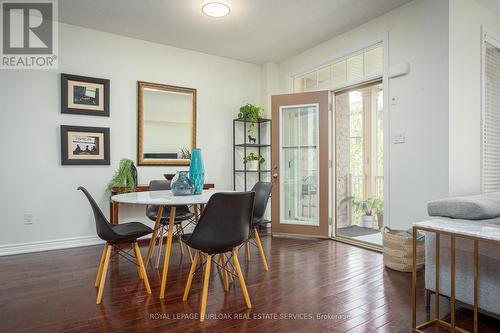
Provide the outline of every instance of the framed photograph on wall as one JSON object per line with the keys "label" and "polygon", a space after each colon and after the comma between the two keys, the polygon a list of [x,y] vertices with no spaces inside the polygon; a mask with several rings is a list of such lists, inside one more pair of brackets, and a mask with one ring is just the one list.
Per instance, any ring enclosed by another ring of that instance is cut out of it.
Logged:
{"label": "framed photograph on wall", "polygon": [[109,98],[110,80],[66,74],[62,73],[61,76],[61,113],[101,116],[109,117]]}
{"label": "framed photograph on wall", "polygon": [[61,125],[60,131],[61,133],[61,161],[62,165],[110,165],[110,145],[109,136],[110,128],[74,126]]}

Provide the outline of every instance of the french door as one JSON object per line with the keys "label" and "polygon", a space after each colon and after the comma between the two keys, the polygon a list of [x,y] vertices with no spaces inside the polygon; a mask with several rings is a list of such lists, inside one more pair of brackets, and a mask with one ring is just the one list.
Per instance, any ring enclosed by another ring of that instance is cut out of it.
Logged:
{"label": "french door", "polygon": [[328,178],[329,166],[328,151],[329,97],[330,93],[325,91],[279,95],[272,96],[272,180],[273,184],[272,201],[272,233],[325,237],[329,237],[329,197],[329,182]]}
{"label": "french door", "polygon": [[384,226],[383,214],[384,196],[384,145],[383,86],[381,81],[377,81],[339,91],[334,92],[334,110],[333,114],[334,140],[333,149],[335,172],[335,200],[335,222],[334,237],[378,247],[382,246],[382,230]]}

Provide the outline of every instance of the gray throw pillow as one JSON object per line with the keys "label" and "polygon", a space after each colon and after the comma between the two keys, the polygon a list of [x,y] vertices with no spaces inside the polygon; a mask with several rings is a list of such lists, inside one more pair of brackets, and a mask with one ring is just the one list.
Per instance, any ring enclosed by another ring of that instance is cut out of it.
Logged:
{"label": "gray throw pillow", "polygon": [[428,203],[428,214],[431,216],[439,216],[459,219],[480,220],[500,217],[500,192],[494,192],[485,194],[470,196],[448,198],[434,201]]}

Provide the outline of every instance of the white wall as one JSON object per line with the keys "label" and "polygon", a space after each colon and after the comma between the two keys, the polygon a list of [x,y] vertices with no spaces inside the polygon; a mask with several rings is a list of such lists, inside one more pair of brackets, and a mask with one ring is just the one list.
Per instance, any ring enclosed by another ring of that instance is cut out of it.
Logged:
{"label": "white wall", "polygon": [[[60,30],[59,70],[0,71],[0,154],[1,158],[0,169],[0,245],[95,235],[95,226],[89,205],[82,193],[75,190],[78,185],[85,185],[108,214],[108,196],[104,191],[121,158],[136,160],[136,93],[138,80],[196,88],[198,92],[198,110],[197,142],[203,153],[207,181],[215,183],[218,188],[232,188],[232,119],[237,115],[239,106],[247,102],[261,104],[261,66],[209,55],[62,24]],[[60,124],[111,127],[111,166],[61,166],[59,128]],[[60,72],[111,79],[111,114],[110,118],[60,114]],[[146,183],[151,179],[161,179],[163,174],[174,172],[177,167],[139,167],[139,183]],[[143,218],[144,209],[122,209],[122,216]],[[34,224],[30,226],[23,225],[23,213],[34,213]]]}
{"label": "white wall", "polygon": [[450,157],[450,195],[457,195],[478,194],[481,189],[481,95],[481,25],[500,36],[500,17],[474,0],[452,0],[450,4],[450,34],[449,47],[450,51],[449,68],[449,84],[450,130],[449,135],[450,147],[449,151]]}
{"label": "white wall", "polygon": [[389,95],[398,98],[398,104],[390,107],[390,134],[405,132],[407,143],[398,145],[390,144],[390,227],[404,229],[411,227],[411,223],[427,216],[426,205],[428,201],[448,195],[448,42],[448,0],[415,0],[363,25],[280,63],[280,85],[282,93],[288,92],[288,81],[289,75],[344,54],[376,39],[388,32],[389,38],[389,63],[393,65],[403,62],[410,62],[411,70],[410,75],[390,80]]}

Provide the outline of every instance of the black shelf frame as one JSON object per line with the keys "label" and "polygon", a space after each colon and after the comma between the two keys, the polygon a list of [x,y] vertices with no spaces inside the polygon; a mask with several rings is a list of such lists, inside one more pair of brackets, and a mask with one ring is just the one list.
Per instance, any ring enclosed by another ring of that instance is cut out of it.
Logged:
{"label": "black shelf frame", "polygon": [[[233,190],[236,190],[236,180],[237,174],[243,174],[244,180],[244,191],[248,191],[247,184],[247,174],[252,173],[258,173],[258,181],[262,181],[262,174],[267,173],[271,173],[271,170],[267,169],[261,169],[260,162],[258,165],[258,170],[247,170],[247,167],[245,163],[243,164],[244,168],[242,169],[236,169],[236,153],[237,149],[243,149],[243,156],[247,156],[248,149],[256,149],[259,156],[261,155],[264,150],[269,149],[269,157],[268,166],[272,165],[271,143],[262,143],[262,127],[271,125],[271,119],[262,118],[255,122],[242,118],[238,118],[233,120]],[[249,143],[247,135],[248,125],[251,123],[255,124],[257,131],[256,143]],[[243,143],[236,143],[236,126],[243,126]],[[271,128],[269,127],[269,135],[268,140],[271,141]]]}

